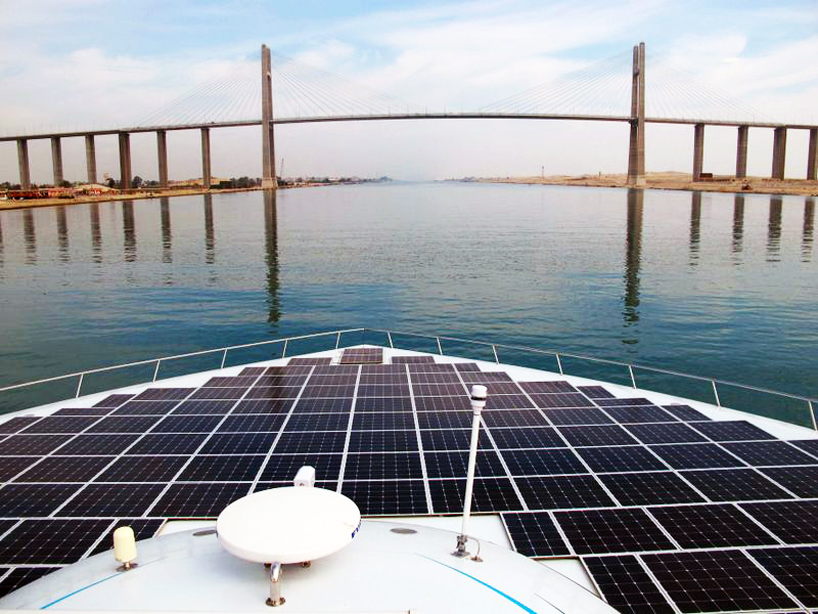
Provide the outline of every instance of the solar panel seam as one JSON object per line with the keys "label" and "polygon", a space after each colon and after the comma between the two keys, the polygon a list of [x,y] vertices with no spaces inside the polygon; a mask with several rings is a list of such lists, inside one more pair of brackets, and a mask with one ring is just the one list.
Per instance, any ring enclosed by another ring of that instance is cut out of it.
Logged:
{"label": "solar panel seam", "polygon": [[770,529],[761,523],[758,519],[753,516],[739,504],[731,504],[758,527],[771,537],[777,541],[780,545],[785,545],[785,542],[779,537]]}
{"label": "solar panel seam", "polygon": [[671,597],[669,593],[661,583],[656,576],[639,555],[634,557],[649,578],[668,602],[677,612],[681,612],[680,608],[676,605],[674,600]]}
{"label": "solar panel seam", "polygon": [[776,577],[765,568],[756,558],[752,556],[746,550],[742,552],[750,562],[754,565],[788,596],[797,604],[807,612],[810,608]]}
{"label": "solar panel seam", "polygon": [[[310,371],[307,378],[301,386],[298,396],[293,404],[288,409],[286,416],[259,469],[257,474],[254,479],[251,486],[250,492],[254,492],[271,458],[291,416],[292,416],[301,398],[301,394],[306,386],[310,377],[315,370],[316,366],[311,366]],[[320,478],[320,476],[315,477]]]}
{"label": "solar panel seam", "polygon": [[417,439],[420,458],[421,473],[423,481],[424,493],[426,500],[427,512],[433,512],[433,503],[429,481],[428,470],[425,460],[425,453],[416,403],[413,388],[414,384],[413,380],[414,376],[407,362],[403,366],[409,384],[410,392],[409,396],[414,424],[415,432]]}
{"label": "solar panel seam", "polygon": [[[346,432],[342,454],[341,465],[339,471],[336,492],[341,493],[343,486],[347,462],[352,429],[352,425],[354,420],[355,407],[357,400],[357,395],[360,385],[361,367],[358,365],[356,379],[352,396],[352,402],[350,407]],[[382,359],[378,361],[383,362]]]}
{"label": "solar panel seam", "polygon": [[94,550],[97,546],[108,534],[113,528],[117,521],[116,519],[113,519],[107,529],[103,531],[90,547],[86,550],[80,558],[81,559],[85,558],[93,554]]}
{"label": "solar panel seam", "polygon": [[509,468],[509,467],[496,444],[490,431],[485,424],[484,420],[481,417],[481,428],[485,431],[490,442],[505,472],[506,476],[509,480],[519,500],[524,511],[528,511],[528,505],[523,496]]}

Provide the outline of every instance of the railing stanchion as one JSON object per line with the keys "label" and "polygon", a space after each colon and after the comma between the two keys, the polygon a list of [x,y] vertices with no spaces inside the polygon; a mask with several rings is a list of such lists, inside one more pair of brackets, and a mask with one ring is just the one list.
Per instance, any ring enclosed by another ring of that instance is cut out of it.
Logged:
{"label": "railing stanchion", "polygon": [[500,363],[496,347],[496,345],[492,344],[492,348],[494,356],[495,362],[499,364]]}
{"label": "railing stanchion", "polygon": [[226,361],[228,350],[229,349],[225,348],[223,354],[220,369],[224,369],[226,362]]}
{"label": "railing stanchion", "polygon": [[77,399],[80,395],[81,390],[83,382],[84,374],[85,373],[81,373],[79,377],[79,380],[75,396]]}
{"label": "railing stanchion", "polygon": [[633,388],[636,389],[637,387],[635,378],[633,368],[631,364],[629,364],[628,367],[631,380]]}
{"label": "railing stanchion", "polygon": [[285,339],[284,342],[281,359],[282,358],[286,357],[286,353],[287,349],[288,341],[289,340]]}
{"label": "railing stanchion", "polygon": [[718,393],[717,386],[715,380],[711,380],[711,382],[717,406],[721,408],[720,398]]}
{"label": "railing stanchion", "polygon": [[441,356],[443,353],[441,342],[439,337],[435,337],[437,343],[438,351],[438,352]]}
{"label": "railing stanchion", "polygon": [[812,426],[814,430],[818,431],[818,425],[816,422],[816,418],[815,416],[813,404],[811,400],[807,400]]}
{"label": "railing stanchion", "polygon": [[156,360],[156,366],[154,370],[152,381],[155,382],[157,379],[159,372],[160,367],[162,360],[161,358]]}
{"label": "railing stanchion", "polygon": [[556,359],[557,364],[560,375],[564,375],[564,373],[559,354],[555,353],[554,355]]}
{"label": "railing stanchion", "polygon": [[387,331],[387,335],[389,346],[392,349],[394,349],[394,346],[391,332]]}
{"label": "railing stanchion", "polygon": [[341,337],[341,333],[340,330],[337,334],[336,339],[335,349],[338,349],[340,346]]}

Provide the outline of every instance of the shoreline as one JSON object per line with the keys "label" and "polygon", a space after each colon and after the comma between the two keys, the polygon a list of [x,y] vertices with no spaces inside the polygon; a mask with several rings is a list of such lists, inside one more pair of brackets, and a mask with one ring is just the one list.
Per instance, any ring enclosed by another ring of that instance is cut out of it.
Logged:
{"label": "shoreline", "polygon": [[[802,179],[774,179],[758,177],[749,177],[742,179],[718,176],[694,182],[690,174],[671,172],[663,173],[647,173],[645,185],[636,187],[639,189],[693,191],[744,194],[787,195],[813,197],[818,196],[818,181]],[[451,180],[472,183],[493,183],[531,185],[557,185],[591,187],[622,188],[635,187],[627,185],[627,174],[571,175],[560,175],[540,177],[498,177],[459,179]]]}

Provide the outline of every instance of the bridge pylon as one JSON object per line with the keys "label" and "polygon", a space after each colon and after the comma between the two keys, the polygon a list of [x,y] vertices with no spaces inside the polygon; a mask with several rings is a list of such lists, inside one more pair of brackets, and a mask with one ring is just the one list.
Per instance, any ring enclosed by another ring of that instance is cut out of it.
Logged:
{"label": "bridge pylon", "polygon": [[628,175],[628,185],[635,186],[645,186],[645,43],[640,41],[640,44],[633,47],[632,97],[631,106]]}
{"label": "bridge pylon", "polygon": [[261,46],[262,110],[262,188],[271,189],[277,188],[277,182],[275,164],[274,137],[273,109],[272,98],[272,81],[271,58],[270,50],[266,45]]}

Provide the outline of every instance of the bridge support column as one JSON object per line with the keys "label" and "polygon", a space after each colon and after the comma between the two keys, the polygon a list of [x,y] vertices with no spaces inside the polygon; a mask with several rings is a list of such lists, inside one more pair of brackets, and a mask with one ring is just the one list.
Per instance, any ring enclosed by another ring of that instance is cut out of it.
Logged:
{"label": "bridge support column", "polygon": [[20,184],[22,189],[28,189],[31,187],[30,172],[30,166],[27,139],[21,139],[17,139],[18,160]]}
{"label": "bridge support column", "polygon": [[120,173],[121,189],[126,190],[131,188],[132,177],[130,143],[130,133],[122,132],[118,134],[119,148]]}
{"label": "bridge support column", "polygon": [[51,140],[52,160],[53,174],[53,182],[55,187],[59,187],[62,183],[64,179],[63,170],[61,146],[61,141],[60,137],[52,137]]}
{"label": "bridge support column", "polygon": [[210,144],[210,132],[209,128],[201,128],[201,140],[202,162],[202,184],[204,189],[209,190],[211,186],[211,167]]}
{"label": "bridge support column", "polygon": [[704,144],[704,138],[705,124],[695,124],[694,129],[694,141],[693,164],[692,181],[700,181],[703,168]]}
{"label": "bridge support column", "polygon": [[275,189],[277,185],[275,162],[272,93],[271,57],[269,48],[262,44],[261,55],[262,105],[262,187]]}
{"label": "bridge support column", "polygon": [[774,130],[773,158],[772,163],[772,178],[777,179],[784,179],[785,170],[786,148],[786,140],[787,132],[785,127],[780,127]]}
{"label": "bridge support column", "polygon": [[808,158],[806,179],[810,180],[816,180],[818,173],[818,128],[811,128],[809,134]]}
{"label": "bridge support column", "polygon": [[95,149],[95,138],[93,134],[87,134],[85,138],[86,164],[87,168],[87,178],[89,184],[97,184],[97,175]]}
{"label": "bridge support column", "polygon": [[737,147],[736,170],[736,178],[746,178],[747,161],[748,141],[749,126],[744,125],[738,127]]}
{"label": "bridge support column", "polygon": [[168,188],[168,168],[167,145],[166,131],[162,130],[156,131],[157,143],[157,152],[158,166],[159,184],[161,188]]}
{"label": "bridge support column", "polygon": [[633,51],[632,95],[629,150],[628,177],[628,185],[637,186],[645,186],[645,140],[644,136],[645,126],[645,44],[641,42],[638,46],[634,46]]}

